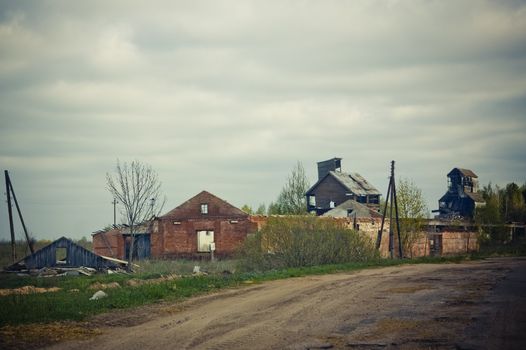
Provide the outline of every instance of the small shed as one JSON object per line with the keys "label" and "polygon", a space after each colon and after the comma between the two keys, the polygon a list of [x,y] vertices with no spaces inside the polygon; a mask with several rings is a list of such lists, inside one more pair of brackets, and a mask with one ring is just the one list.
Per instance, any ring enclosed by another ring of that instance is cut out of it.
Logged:
{"label": "small shed", "polygon": [[61,237],[53,242],[32,254],[27,256],[14,264],[5,269],[13,271],[27,269],[40,269],[46,267],[61,268],[91,267],[99,270],[107,268],[115,268],[122,267],[120,263],[102,256],[94,253],[77,244],[65,237]]}

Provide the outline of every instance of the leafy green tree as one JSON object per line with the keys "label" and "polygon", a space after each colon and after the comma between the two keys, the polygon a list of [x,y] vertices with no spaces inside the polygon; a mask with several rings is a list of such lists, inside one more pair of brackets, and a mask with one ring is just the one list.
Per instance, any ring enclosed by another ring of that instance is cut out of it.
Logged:
{"label": "leafy green tree", "polygon": [[255,213],[255,214],[260,215],[265,215],[267,211],[265,204],[263,204],[263,203],[259,205]]}
{"label": "leafy green tree", "polygon": [[482,188],[481,192],[486,205],[476,208],[474,217],[475,221],[479,226],[479,238],[482,243],[499,243],[507,241],[508,237],[507,231],[504,226],[505,211],[503,209],[505,191],[498,186],[494,186],[490,183]]}
{"label": "leafy green tree", "polygon": [[327,220],[313,216],[304,217],[296,216],[287,216],[285,217],[270,217],[261,230],[246,239],[238,252],[241,269],[248,271],[259,271],[297,267],[344,263],[360,261],[369,261],[378,257],[378,253],[369,237],[362,233],[345,228],[344,223],[332,220]]}
{"label": "leafy green tree", "polygon": [[253,210],[252,209],[248,204],[244,204],[241,208],[242,211],[250,215],[253,214]]}
{"label": "leafy green tree", "polygon": [[271,203],[269,207],[269,214],[274,214],[297,215],[306,214],[306,199],[305,194],[310,187],[310,185],[305,173],[304,167],[300,161],[298,161],[292,170],[291,175],[288,177],[287,182],[282,189],[275,203]]}
{"label": "leafy green tree", "polygon": [[278,203],[272,202],[271,202],[268,207],[267,212],[268,215],[277,215],[281,214],[281,209]]}
{"label": "leafy green tree", "polygon": [[526,217],[526,207],[525,202],[522,191],[517,184],[513,183],[508,183],[505,188],[503,198],[504,220],[507,222],[521,222],[525,221]]}
{"label": "leafy green tree", "polygon": [[501,209],[501,196],[502,192],[500,188],[489,183],[488,185],[483,187],[481,191],[483,199],[485,200],[485,205],[475,209],[475,222],[479,224],[501,224],[504,222],[503,213]]}
{"label": "leafy green tree", "polygon": [[428,209],[422,194],[421,190],[412,180],[400,178],[396,187],[398,209],[399,215],[402,244],[405,254],[409,253],[412,258],[412,247],[423,235],[423,227],[428,216]]}

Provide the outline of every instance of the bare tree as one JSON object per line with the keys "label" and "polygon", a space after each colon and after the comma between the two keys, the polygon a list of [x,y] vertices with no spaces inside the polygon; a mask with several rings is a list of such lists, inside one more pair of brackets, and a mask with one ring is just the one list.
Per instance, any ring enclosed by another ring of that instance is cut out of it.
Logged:
{"label": "bare tree", "polygon": [[110,192],[122,205],[122,211],[130,230],[130,241],[128,263],[128,271],[132,271],[133,252],[136,232],[135,231],[136,227],[146,221],[150,220],[160,213],[165,202],[165,197],[160,201],[161,193],[161,184],[156,173],[151,166],[142,163],[138,161],[133,161],[129,164],[125,162],[122,165],[118,159],[114,175],[106,173],[107,187]]}

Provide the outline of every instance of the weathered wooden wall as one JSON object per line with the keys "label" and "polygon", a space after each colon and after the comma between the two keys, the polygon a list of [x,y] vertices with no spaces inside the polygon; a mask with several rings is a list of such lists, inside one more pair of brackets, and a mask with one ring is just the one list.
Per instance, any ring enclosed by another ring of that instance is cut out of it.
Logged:
{"label": "weathered wooden wall", "polygon": [[[45,267],[80,267],[82,266],[96,268],[98,269],[118,267],[116,264],[103,258],[76,244],[70,240],[64,237],[63,237],[23,259],[23,261],[28,269],[39,269]],[[57,261],[57,250],[60,248],[64,248],[66,252],[66,257],[65,262]]]}
{"label": "weathered wooden wall", "polygon": [[[353,199],[353,196],[346,196],[346,193],[350,191],[345,188],[345,187],[332,176],[328,176],[322,181],[308,194],[316,196],[315,197],[316,204],[315,207],[325,208],[322,211],[318,210],[318,215],[330,209],[330,201],[334,202],[336,206],[344,202],[349,199]],[[314,210],[314,208],[309,207],[309,210]]]}

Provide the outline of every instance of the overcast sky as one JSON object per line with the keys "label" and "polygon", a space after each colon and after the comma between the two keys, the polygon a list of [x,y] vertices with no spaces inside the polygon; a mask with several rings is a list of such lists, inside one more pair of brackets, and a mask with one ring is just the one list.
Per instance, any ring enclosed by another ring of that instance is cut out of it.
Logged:
{"label": "overcast sky", "polygon": [[[8,169],[28,227],[36,239],[85,236],[113,222],[112,198],[106,189],[105,174],[112,171],[117,160],[148,162],[158,173],[168,200],[165,212],[205,189],[239,207],[246,203],[253,206],[274,201],[296,161],[302,161],[312,184],[317,180],[316,162],[342,156],[343,171],[358,172],[385,194],[390,160],[397,161],[397,176],[413,179],[423,192],[430,209],[436,209],[439,197],[446,191],[446,174],[455,166],[472,169],[483,183],[526,182],[526,4],[522,1],[143,1],[0,1],[0,169]],[[9,239],[5,194],[0,205],[0,239]],[[24,237],[20,225],[16,226],[17,239]]]}

